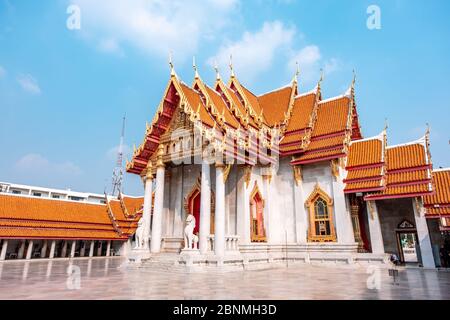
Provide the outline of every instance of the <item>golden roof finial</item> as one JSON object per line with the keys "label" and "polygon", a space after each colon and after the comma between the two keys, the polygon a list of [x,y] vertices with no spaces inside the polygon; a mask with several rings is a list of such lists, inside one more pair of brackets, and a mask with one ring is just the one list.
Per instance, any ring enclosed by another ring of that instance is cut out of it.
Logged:
{"label": "golden roof finial", "polygon": [[298,81],[298,77],[300,73],[299,65],[298,61],[294,62],[296,63],[296,71],[294,75],[293,82],[293,83],[297,83]]}
{"label": "golden roof finial", "polygon": [[232,58],[232,54],[230,54],[230,58],[229,65],[231,73],[231,77],[234,78],[235,76],[233,66]]}
{"label": "golden roof finial", "polygon": [[388,120],[389,119],[385,118],[385,124],[384,131],[387,131],[388,127]]}
{"label": "golden roof finial", "polygon": [[221,79],[219,71],[219,69],[217,61],[215,61],[214,68],[214,69],[216,73],[216,80],[220,80]]}
{"label": "golden roof finial", "polygon": [[198,70],[196,64],[195,56],[193,56],[193,68],[195,72],[195,79],[198,79],[199,77]]}
{"label": "golden roof finial", "polygon": [[172,53],[173,52],[169,51],[169,65],[171,73],[171,76],[175,76],[174,66],[172,60]]}
{"label": "golden roof finial", "polygon": [[356,73],[354,68],[353,70],[353,75],[352,86],[353,90],[356,82]]}
{"label": "golden roof finial", "polygon": [[426,136],[429,136],[430,134],[430,127],[429,123],[426,123],[427,130],[426,131]]}

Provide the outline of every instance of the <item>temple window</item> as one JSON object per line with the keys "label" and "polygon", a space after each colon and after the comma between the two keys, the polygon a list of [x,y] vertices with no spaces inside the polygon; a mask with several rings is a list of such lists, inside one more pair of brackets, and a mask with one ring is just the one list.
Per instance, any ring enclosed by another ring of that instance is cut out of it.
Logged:
{"label": "temple window", "polygon": [[255,186],[251,194],[250,199],[250,217],[251,239],[252,242],[266,242],[266,235],[264,225],[263,213],[264,205],[264,201],[255,181]]}
{"label": "temple window", "polygon": [[314,190],[306,202],[306,205],[309,209],[309,223],[308,242],[336,242],[336,237],[332,213],[333,201],[317,184]]}

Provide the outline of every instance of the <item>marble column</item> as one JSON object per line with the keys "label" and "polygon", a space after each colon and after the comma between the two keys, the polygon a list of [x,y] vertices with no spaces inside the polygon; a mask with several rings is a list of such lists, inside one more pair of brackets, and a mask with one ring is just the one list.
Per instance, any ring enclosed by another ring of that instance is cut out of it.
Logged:
{"label": "marble column", "polygon": [[33,248],[33,240],[30,240],[28,246],[26,255],[26,259],[28,260],[32,258]]}
{"label": "marble column", "polygon": [[225,194],[224,171],[224,165],[220,164],[216,164],[216,199],[215,222],[214,229],[215,227],[214,242],[214,249],[215,255],[219,257],[223,257],[225,253]]}
{"label": "marble column", "polygon": [[249,193],[251,192],[247,186],[245,175],[245,169],[237,171],[240,172],[244,171],[244,175],[239,175],[237,186],[237,200],[236,198],[237,206],[237,233],[239,237],[239,244],[251,244],[251,238],[250,231],[251,227],[250,218],[250,206]]}
{"label": "marble column", "polygon": [[344,191],[343,172],[342,168],[338,165],[336,165],[336,176],[333,175],[332,179],[332,183],[334,203],[335,225],[336,226],[337,242],[340,244],[356,244],[354,236],[353,228],[350,211],[347,207],[346,202]]}
{"label": "marble column", "polygon": [[8,244],[8,240],[4,239],[2,244],[0,256],[0,261],[2,261],[6,259],[6,256]]}
{"label": "marble column", "polygon": [[90,243],[89,257],[93,257],[94,253],[94,248],[95,242],[93,239]]}
{"label": "marble column", "polygon": [[155,199],[153,218],[152,224],[151,237],[151,253],[159,253],[161,249],[162,223],[162,219],[164,204],[164,189],[165,167],[163,162],[162,157],[164,153],[164,148],[161,144],[158,149],[158,155],[156,176]]}
{"label": "marble column", "polygon": [[382,233],[381,228],[379,213],[378,214],[377,206],[375,201],[367,201],[367,205],[368,221],[372,253],[377,254],[383,254],[385,253]]}
{"label": "marble column", "polygon": [[209,163],[202,163],[201,186],[201,195],[200,214],[199,237],[199,249],[201,254],[205,254],[208,249],[208,237],[210,234],[210,227],[211,205],[211,188],[210,171],[210,167]]}
{"label": "marble column", "polygon": [[72,241],[71,245],[70,258],[74,258],[75,256],[76,245],[76,241],[74,241],[76,240]]}
{"label": "marble column", "polygon": [[61,257],[66,257],[67,251],[67,241],[63,241],[63,246],[61,252]]}
{"label": "marble column", "polygon": [[107,245],[106,256],[108,257],[110,256],[111,244],[111,240],[108,240]]}
{"label": "marble column", "polygon": [[25,242],[27,241],[23,240],[22,239],[18,252],[18,259],[22,259],[24,254],[25,248],[25,244],[26,246]]}
{"label": "marble column", "polygon": [[86,245],[86,241],[82,241],[80,247],[80,257],[84,257],[85,255]]}
{"label": "marble column", "polygon": [[428,268],[435,268],[435,264],[433,254],[430,237],[425,215],[425,209],[423,205],[423,200],[416,198],[411,201],[413,202],[414,214],[418,239],[421,254],[422,262],[423,267]]}
{"label": "marble column", "polygon": [[144,199],[143,217],[142,218],[144,222],[144,236],[143,234],[144,243],[143,248],[149,250],[149,244],[151,228],[151,216],[152,200],[153,202],[152,195],[152,191],[153,181],[151,161],[149,161],[147,166],[147,170],[145,178]]}
{"label": "marble column", "polygon": [[56,242],[55,240],[52,240],[50,249],[49,258],[49,259],[53,259],[55,254]]}
{"label": "marble column", "polygon": [[43,258],[47,257],[46,256],[47,250],[47,240],[43,240],[43,245],[42,245],[40,257]]}
{"label": "marble column", "polygon": [[97,252],[97,256],[102,256],[102,249],[103,241],[99,241],[98,243]]}

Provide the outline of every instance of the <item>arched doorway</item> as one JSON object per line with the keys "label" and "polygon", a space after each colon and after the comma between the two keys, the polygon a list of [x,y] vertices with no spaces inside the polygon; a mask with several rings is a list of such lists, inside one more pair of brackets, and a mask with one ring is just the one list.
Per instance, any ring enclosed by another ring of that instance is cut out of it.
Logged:
{"label": "arched doorway", "polygon": [[[185,206],[184,204],[186,214],[191,214],[195,217],[196,223],[193,233],[198,235],[200,223],[201,194],[201,178],[199,177],[196,182],[191,191],[185,199]],[[210,234],[214,234],[214,194],[211,190],[211,205],[210,228]]]}
{"label": "arched doorway", "polygon": [[255,185],[250,197],[250,217],[251,239],[252,242],[266,242],[266,237],[264,225],[263,213],[264,205],[264,201],[255,181]]}

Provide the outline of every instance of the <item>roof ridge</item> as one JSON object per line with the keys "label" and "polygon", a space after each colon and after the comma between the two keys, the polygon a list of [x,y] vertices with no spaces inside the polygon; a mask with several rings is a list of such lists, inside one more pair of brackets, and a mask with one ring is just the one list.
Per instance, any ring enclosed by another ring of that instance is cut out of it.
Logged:
{"label": "roof ridge", "polygon": [[103,203],[87,202],[83,201],[79,201],[67,199],[55,198],[39,197],[31,195],[25,194],[2,193],[1,193],[0,192],[0,196],[6,196],[17,197],[26,198],[46,201],[44,200],[53,201],[57,201],[74,203],[78,204],[89,205],[95,205],[104,206],[107,204]]}
{"label": "roof ridge", "polygon": [[419,144],[423,146],[426,150],[426,135],[414,141],[408,142],[406,143],[389,146],[387,146],[387,149],[397,148],[399,147],[412,145]]}
{"label": "roof ridge", "polygon": [[323,100],[319,101],[319,104],[322,104],[330,102],[336,100],[344,98],[350,98],[347,95],[343,94],[341,94],[341,95],[333,97]]}
{"label": "roof ridge", "polygon": [[351,146],[353,143],[366,142],[372,140],[380,140],[382,143],[384,140],[384,131],[381,132],[381,133],[375,136],[370,137],[362,139],[356,140],[352,140],[350,143]]}
{"label": "roof ridge", "polygon": [[445,172],[449,171],[450,173],[450,167],[445,168],[433,169],[432,172]]}
{"label": "roof ridge", "polygon": [[313,94],[317,94],[318,92],[318,86],[314,86],[316,87],[311,90],[307,92],[297,94],[294,98],[295,99],[309,95]]}
{"label": "roof ridge", "polygon": [[262,97],[263,96],[279,91],[280,91],[287,88],[292,88],[292,82],[291,82],[287,84],[278,88],[272,90],[258,95],[257,97],[258,99]]}

